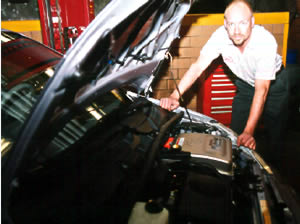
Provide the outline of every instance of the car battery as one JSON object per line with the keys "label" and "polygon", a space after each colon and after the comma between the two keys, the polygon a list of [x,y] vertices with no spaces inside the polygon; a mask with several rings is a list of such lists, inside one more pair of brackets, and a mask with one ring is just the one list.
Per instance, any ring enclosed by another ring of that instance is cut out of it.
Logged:
{"label": "car battery", "polygon": [[220,173],[227,175],[231,175],[232,171],[232,147],[231,140],[227,138],[220,136],[216,136],[208,134],[198,133],[184,133],[180,134],[176,140],[176,144],[181,147],[182,151],[191,153],[192,160],[198,163],[205,163],[216,168]]}

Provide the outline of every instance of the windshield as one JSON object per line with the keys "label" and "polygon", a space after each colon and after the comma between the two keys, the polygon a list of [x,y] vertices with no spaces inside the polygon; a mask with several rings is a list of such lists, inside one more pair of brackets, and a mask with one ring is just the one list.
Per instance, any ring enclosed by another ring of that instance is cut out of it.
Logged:
{"label": "windshield", "polygon": [[4,153],[9,150],[12,145],[15,141],[19,133],[22,129],[23,125],[30,113],[46,82],[49,78],[49,74],[53,74],[54,72],[53,67],[50,67],[45,70],[35,75],[31,78],[23,81],[11,88],[7,88],[7,83],[5,79],[2,74],[1,83],[1,121],[2,125],[1,138],[1,152]]}
{"label": "windshield", "polygon": [[[102,97],[88,104],[74,110],[71,104],[69,110],[66,108],[57,108],[49,118],[49,122],[46,128],[40,134],[40,140],[36,142],[35,149],[39,151],[39,161],[41,162],[42,159],[51,157],[69,147],[81,139],[85,134],[88,131],[97,125],[102,125],[106,117],[118,109],[123,105],[127,105],[130,101],[121,90],[113,90],[103,95]],[[49,77],[49,73],[54,73],[53,68],[47,68],[45,71],[41,72],[30,79],[26,80],[11,88],[10,89],[5,86],[6,82],[2,79],[1,103],[2,105],[1,109],[2,115],[1,119],[2,123],[1,141],[2,149],[2,156],[8,151],[16,140],[16,139],[40,94],[45,84]],[[69,114],[70,110],[77,111],[74,113]]]}
{"label": "windshield", "polygon": [[[45,156],[48,158],[62,151],[82,138],[88,130],[97,125],[101,125],[107,116],[111,114],[123,105],[127,105],[130,101],[121,90],[113,90],[103,95],[101,98],[79,108],[75,109],[75,114],[69,115],[69,110],[65,108],[57,108],[54,113],[49,119],[49,126],[41,133],[41,137],[34,147],[41,151],[40,158]],[[5,87],[5,82],[2,78],[1,105],[2,103],[1,112],[2,130],[1,134],[2,156],[8,151],[16,140],[20,131],[22,130],[23,125],[30,113],[42,90],[44,85],[49,78],[48,73],[53,72],[53,68],[48,68],[48,69],[38,74],[34,77],[28,80],[22,82],[10,89]],[[67,114],[67,118],[63,117]],[[70,107],[73,111],[72,105]]]}
{"label": "windshield", "polygon": [[116,89],[104,94],[100,97],[85,105],[72,105],[68,108],[56,109],[47,126],[40,134],[38,138],[41,139],[34,147],[33,151],[38,151],[38,155],[35,159],[39,162],[42,162],[54,156],[77,143],[91,130],[96,127],[102,130],[101,133],[107,133],[109,128],[119,123],[122,118],[120,116],[120,111],[129,105],[131,102],[122,90],[118,90]]}
{"label": "windshield", "polygon": [[2,155],[9,150],[15,141],[25,122],[49,78],[53,76],[55,66],[61,59],[62,55],[55,51],[39,43],[14,32],[6,31],[1,31],[1,49],[2,53],[1,58],[1,120],[2,124],[1,129],[1,151]]}

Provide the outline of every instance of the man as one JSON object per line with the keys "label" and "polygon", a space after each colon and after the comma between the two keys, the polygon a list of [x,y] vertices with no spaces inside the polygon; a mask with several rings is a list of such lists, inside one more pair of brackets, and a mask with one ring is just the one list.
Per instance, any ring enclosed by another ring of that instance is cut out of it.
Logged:
{"label": "man", "polygon": [[[233,107],[231,128],[239,134],[237,141],[237,145],[243,145],[252,149],[256,149],[256,142],[254,138],[255,129],[262,115],[264,115],[264,125],[268,128],[272,146],[279,148],[283,128],[286,122],[287,112],[287,90],[284,81],[278,76],[282,71],[282,59],[277,53],[277,44],[275,38],[266,30],[262,26],[254,25],[254,19],[251,7],[247,1],[241,0],[233,0],[227,7],[224,14],[224,25],[216,30],[202,49],[198,58],[185,74],[180,82],[178,86],[180,93],[176,90],[167,98],[161,98],[160,103],[161,107],[170,110],[176,109],[179,105],[179,95],[184,93],[199,77],[203,72],[211,63],[215,59],[221,54],[224,61],[231,70],[237,77],[236,85],[238,90],[233,103]],[[279,159],[277,155],[275,159]]]}

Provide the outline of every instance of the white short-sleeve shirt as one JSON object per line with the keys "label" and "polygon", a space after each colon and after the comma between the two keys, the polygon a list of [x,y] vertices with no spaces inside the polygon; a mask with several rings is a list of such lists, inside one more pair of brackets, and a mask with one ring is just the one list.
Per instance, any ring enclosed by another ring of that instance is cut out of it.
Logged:
{"label": "white short-sleeve shirt", "polygon": [[277,52],[277,44],[273,35],[263,27],[256,24],[252,29],[252,33],[249,41],[242,54],[240,51],[233,43],[230,39],[224,26],[219,27],[212,35],[200,52],[207,57],[211,57],[212,60],[216,58],[221,54],[224,61],[234,74],[241,79],[253,86],[256,79],[269,80],[274,80],[276,77],[276,72],[281,69],[282,61],[282,57]]}

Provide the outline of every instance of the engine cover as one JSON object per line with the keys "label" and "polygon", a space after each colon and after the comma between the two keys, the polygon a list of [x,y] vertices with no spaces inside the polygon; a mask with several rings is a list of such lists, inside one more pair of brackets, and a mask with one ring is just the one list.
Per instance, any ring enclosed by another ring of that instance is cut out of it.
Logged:
{"label": "engine cover", "polygon": [[203,162],[211,165],[215,167],[221,173],[229,175],[232,173],[232,147],[231,140],[227,138],[219,136],[209,135],[211,134],[195,133],[183,133],[178,136],[176,143],[182,147],[182,151],[190,152],[192,159],[198,160],[199,162]]}

